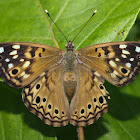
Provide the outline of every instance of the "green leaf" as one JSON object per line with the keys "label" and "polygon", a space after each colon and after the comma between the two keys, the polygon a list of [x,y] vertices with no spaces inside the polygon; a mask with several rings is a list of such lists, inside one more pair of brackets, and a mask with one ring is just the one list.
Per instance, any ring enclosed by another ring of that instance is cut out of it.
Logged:
{"label": "green leaf", "polygon": [[[135,21],[140,8],[140,0],[97,0],[49,0],[26,0],[22,1],[16,0],[1,0],[0,3],[0,42],[11,42],[15,41],[22,42],[31,42],[45,44],[53,46],[59,45],[61,49],[65,48],[66,41],[63,36],[45,13],[44,10],[47,9],[54,20],[68,39],[71,41],[97,8],[97,12],[88,24],[79,35],[74,42],[77,49],[94,44],[115,41],[121,41],[125,39]],[[28,139],[33,140],[51,140],[55,139],[62,140],[66,140],[77,139],[77,134],[76,127],[70,125],[60,128],[53,128],[45,124],[36,116],[29,112],[29,111],[23,104],[20,93],[22,91],[10,87],[4,83],[0,81],[0,136],[1,140],[24,140]],[[134,139],[140,139],[139,127],[140,125],[140,111],[139,107],[140,103],[139,85],[140,81],[140,76],[130,85],[122,88],[115,87],[106,82],[106,86],[111,95],[111,100],[108,101],[110,109],[108,113],[104,115],[97,121],[94,124],[84,128],[85,136],[86,140],[96,139],[105,140],[111,139],[115,140]],[[124,29],[124,35],[121,33]]]}

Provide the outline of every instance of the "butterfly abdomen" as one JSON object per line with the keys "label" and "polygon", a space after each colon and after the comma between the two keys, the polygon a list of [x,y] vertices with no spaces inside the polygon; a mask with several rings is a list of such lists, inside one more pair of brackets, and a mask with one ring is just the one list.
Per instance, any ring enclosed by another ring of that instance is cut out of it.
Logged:
{"label": "butterfly abdomen", "polygon": [[76,76],[74,72],[65,72],[64,75],[64,84],[63,82],[64,86],[65,94],[66,94],[69,100],[71,100],[74,95],[76,88],[77,84],[76,80]]}

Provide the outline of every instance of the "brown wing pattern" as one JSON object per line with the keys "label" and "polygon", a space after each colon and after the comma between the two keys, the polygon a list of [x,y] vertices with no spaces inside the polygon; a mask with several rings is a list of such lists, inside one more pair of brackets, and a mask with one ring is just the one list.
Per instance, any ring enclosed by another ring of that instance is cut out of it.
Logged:
{"label": "brown wing pattern", "polygon": [[49,70],[45,68],[49,68],[50,69],[55,66],[54,65],[58,63],[62,57],[62,50],[49,46],[38,44],[29,43],[25,43],[17,42],[19,43],[14,42],[16,43],[0,43],[0,77],[1,77],[10,85],[14,87],[19,87],[17,88],[23,87],[29,84],[40,75],[44,73],[46,71],[48,71]]}
{"label": "brown wing pattern", "polygon": [[38,116],[40,118],[47,124],[56,127],[60,126],[64,126],[68,123],[69,117],[69,112],[68,114],[69,106],[68,101],[66,96],[64,93],[63,85],[62,81],[63,71],[63,63],[62,65],[63,57],[63,51],[59,49],[49,46],[37,44],[29,43],[23,43],[19,42],[17,43],[12,42],[14,43],[1,43],[0,46],[0,76],[10,85],[14,87],[19,87],[17,88],[25,87],[22,92],[22,97],[25,104],[30,110],[32,112]]}
{"label": "brown wing pattern", "polygon": [[50,72],[47,73],[42,76],[39,77],[33,82],[29,85],[24,88],[22,94],[23,101],[30,111],[35,114],[42,120],[47,124],[51,126],[58,127],[67,125],[69,120],[69,105],[68,100],[64,92],[62,77],[63,75],[63,69],[62,64],[55,69]]}
{"label": "brown wing pattern", "polygon": [[99,74],[85,65],[81,64],[78,64],[77,69],[77,87],[76,92],[71,102],[70,109],[70,123],[77,126],[84,126],[89,125],[96,121],[98,118],[108,111],[108,105],[104,96],[107,96],[108,94],[108,93],[103,85],[104,80],[103,79]]}
{"label": "brown wing pattern", "polygon": [[30,111],[37,115],[40,118],[47,124],[55,127],[66,126],[70,120],[71,124],[78,126],[85,126],[91,124],[97,120],[101,116],[108,111],[108,105],[106,101],[105,96],[110,96],[103,85],[105,79],[111,83],[117,86],[124,86],[133,81],[136,77],[140,71],[140,42],[122,42],[106,43],[97,45],[93,45],[82,49],[79,49],[76,53],[76,71],[77,87],[74,96],[71,101],[70,108],[68,100],[64,92],[63,81],[64,75],[64,64],[63,66],[64,53],[59,49],[49,46],[39,44],[29,43],[18,43],[0,43],[0,76],[10,85],[14,87],[25,87],[22,92],[23,101]]}
{"label": "brown wing pattern", "polygon": [[79,60],[86,64],[90,66],[96,71],[98,71],[98,73],[108,81],[114,85],[119,86],[124,86],[128,84],[134,80],[140,71],[140,43],[138,42],[115,42],[113,43],[107,43],[96,45],[91,46],[81,49],[79,49],[77,53],[78,55]]}

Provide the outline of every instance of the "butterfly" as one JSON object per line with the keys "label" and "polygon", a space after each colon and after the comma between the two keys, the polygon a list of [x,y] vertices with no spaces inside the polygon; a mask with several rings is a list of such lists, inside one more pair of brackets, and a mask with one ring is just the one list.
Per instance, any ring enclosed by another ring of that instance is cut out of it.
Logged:
{"label": "butterfly", "polygon": [[113,42],[94,45],[89,46],[75,51],[74,46],[70,40],[66,46],[66,50],[64,51],[55,47],[51,47],[51,46],[32,43],[14,42],[0,43],[0,77],[8,84],[13,87],[18,88],[23,88],[22,95],[22,99],[25,104],[30,111],[38,116],[42,120],[47,124],[54,127],[66,126],[69,122],[75,126],[84,126],[89,125],[95,122],[101,116],[108,111],[108,105],[105,96],[109,98],[109,94],[106,90],[103,84],[105,80],[116,86],[125,86],[133,81],[136,77],[140,71],[140,42]]}
{"label": "butterfly", "polygon": [[65,51],[58,48],[46,45],[32,43],[16,42],[12,42],[0,43],[0,77],[8,84],[13,87],[18,88],[23,88],[22,93],[22,99],[24,103],[30,111],[38,116],[42,120],[47,124],[54,127],[59,127],[67,125],[69,122],[75,126],[84,126],[89,125],[95,122],[101,116],[109,110],[108,105],[105,96],[109,99],[110,97],[103,84],[105,80],[116,86],[124,86],[132,82],[136,77],[140,71],[140,42],[113,42],[94,45],[89,46],[75,51],[73,42],[77,36],[90,20],[97,11],[96,9],[91,17],[72,41],[68,41],[63,33],[55,23],[51,17],[47,10],[44,10],[50,18],[63,35],[68,43],[64,46],[66,47]]}

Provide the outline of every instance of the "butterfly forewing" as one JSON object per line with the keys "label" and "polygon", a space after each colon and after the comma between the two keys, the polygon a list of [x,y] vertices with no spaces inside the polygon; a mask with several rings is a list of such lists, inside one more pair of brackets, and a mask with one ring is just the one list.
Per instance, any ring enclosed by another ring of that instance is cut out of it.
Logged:
{"label": "butterfly forewing", "polygon": [[108,81],[114,85],[119,86],[124,86],[128,84],[134,80],[140,71],[140,43],[138,42],[114,42],[110,43],[107,43],[86,47],[82,49],[78,50],[78,57],[80,61],[86,65],[88,65],[96,71],[103,77]]}
{"label": "butterfly forewing", "polygon": [[23,87],[29,84],[33,81],[39,76],[44,73],[50,70],[61,60],[62,56],[62,51],[59,49],[45,45],[36,44],[30,43],[1,43],[0,46],[0,75],[6,82],[7,83],[14,87]]}

